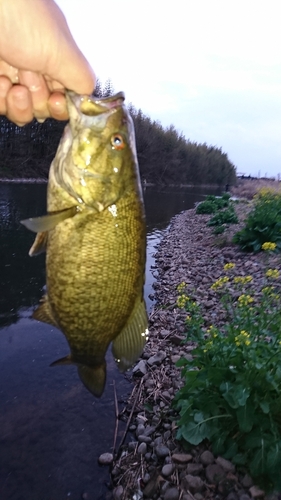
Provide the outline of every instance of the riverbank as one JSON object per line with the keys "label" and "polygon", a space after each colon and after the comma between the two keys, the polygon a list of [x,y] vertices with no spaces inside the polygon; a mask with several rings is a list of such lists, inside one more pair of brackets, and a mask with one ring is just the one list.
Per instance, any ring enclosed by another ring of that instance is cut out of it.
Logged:
{"label": "riverbank", "polygon": [[191,341],[181,345],[185,328],[184,322],[186,313],[175,306],[177,295],[177,285],[183,281],[187,284],[188,294],[201,304],[206,326],[223,324],[225,318],[217,294],[210,287],[223,273],[223,266],[229,262],[235,263],[234,273],[238,276],[252,274],[254,279],[255,293],[259,293],[262,286],[264,269],[269,266],[280,270],[280,256],[273,255],[268,259],[264,253],[253,255],[240,252],[238,247],[231,245],[232,235],[243,226],[243,221],[251,208],[249,203],[239,203],[236,208],[239,224],[230,226],[223,235],[214,236],[211,229],[205,225],[211,216],[196,214],[194,209],[184,212],[173,218],[170,227],[157,249],[155,275],[156,281],[154,285],[156,306],[150,317],[150,337],[141,360],[133,370],[134,388],[122,416],[126,419],[128,428],[127,443],[119,449],[118,457],[113,464],[111,475],[114,487],[113,498],[123,500],[147,498],[161,500],[193,500],[214,499],[218,500],[277,499],[278,495],[266,497],[262,491],[242,469],[238,471],[232,463],[220,457],[215,457],[207,446],[197,446],[186,452],[175,439],[177,416],[171,408],[171,401],[181,384],[180,371],[174,364],[181,357],[191,358],[194,345]]}

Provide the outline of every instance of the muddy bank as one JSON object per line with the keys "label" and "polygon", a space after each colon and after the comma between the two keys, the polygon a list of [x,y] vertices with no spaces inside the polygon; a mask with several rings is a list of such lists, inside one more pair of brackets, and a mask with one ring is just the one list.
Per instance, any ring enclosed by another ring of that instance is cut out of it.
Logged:
{"label": "muddy bank", "polygon": [[261,490],[243,470],[238,471],[232,463],[220,457],[215,457],[210,449],[203,446],[197,446],[186,452],[175,439],[177,414],[171,409],[171,402],[175,393],[181,385],[180,370],[175,367],[175,362],[182,356],[190,359],[194,345],[191,341],[181,345],[185,328],[184,323],[186,313],[175,306],[177,294],[176,286],[183,281],[188,284],[188,295],[192,296],[202,305],[205,325],[214,324],[218,325],[224,323],[224,314],[216,293],[210,288],[213,282],[223,274],[223,265],[229,262],[235,263],[235,275],[253,275],[256,294],[262,288],[264,270],[267,265],[280,269],[280,256],[272,256],[268,262],[263,254],[252,255],[242,253],[231,242],[233,234],[243,226],[243,221],[250,209],[249,204],[237,204],[239,224],[230,226],[223,235],[214,236],[211,229],[205,225],[211,216],[196,215],[194,209],[186,211],[174,218],[164,238],[157,248],[156,257],[154,293],[155,307],[150,317],[150,339],[140,361],[133,370],[134,388],[122,417],[127,420],[127,443],[119,448],[119,454],[112,467],[113,499],[125,500],[146,498],[160,500],[199,500],[206,499],[248,500],[252,498],[278,499],[277,495],[265,496]]}

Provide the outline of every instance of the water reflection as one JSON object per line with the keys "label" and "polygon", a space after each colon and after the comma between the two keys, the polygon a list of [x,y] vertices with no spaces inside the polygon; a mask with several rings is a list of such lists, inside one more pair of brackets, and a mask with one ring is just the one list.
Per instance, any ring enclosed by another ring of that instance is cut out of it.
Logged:
{"label": "water reflection", "polygon": [[[0,498],[4,500],[77,500],[87,493],[88,500],[104,499],[106,493],[107,469],[98,466],[97,459],[101,453],[112,450],[115,419],[114,398],[112,380],[115,379],[119,402],[131,392],[131,385],[125,377],[120,375],[109,352],[106,358],[107,362],[108,382],[101,400],[96,400],[81,384],[74,367],[49,368],[51,362],[68,354],[69,350],[64,336],[57,330],[49,325],[30,320],[31,310],[39,303],[45,283],[44,256],[30,258],[27,254],[35,236],[19,224],[20,219],[42,215],[45,211],[46,185],[28,185],[0,184],[0,248],[1,282],[0,307],[0,398]],[[193,206],[195,201],[203,199],[204,193],[191,190],[156,193],[150,190],[145,190],[148,236],[146,284],[145,293],[149,307],[152,303],[148,298],[153,280],[150,269],[154,262],[155,245],[159,242],[172,216],[185,209]]]}

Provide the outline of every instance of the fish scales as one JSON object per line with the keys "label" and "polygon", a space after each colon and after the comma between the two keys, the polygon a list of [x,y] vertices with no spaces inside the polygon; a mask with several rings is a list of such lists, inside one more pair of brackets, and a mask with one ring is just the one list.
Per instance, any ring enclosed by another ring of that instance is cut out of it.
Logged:
{"label": "fish scales", "polygon": [[68,102],[70,121],[61,140],[56,156],[50,168],[47,201],[47,217],[22,221],[26,226],[38,233],[29,255],[36,255],[46,248],[46,262],[47,294],[34,314],[35,318],[52,324],[59,328],[66,337],[71,351],[69,355],[52,364],[77,364],[79,377],[88,389],[96,396],[102,395],[105,382],[105,355],[109,344],[113,341],[113,350],[119,369],[123,371],[133,364],[140,355],[147,336],[147,317],[143,294],[146,244],[144,211],[135,148],[132,121],[123,103],[124,97],[122,93],[102,100],[68,93]]}

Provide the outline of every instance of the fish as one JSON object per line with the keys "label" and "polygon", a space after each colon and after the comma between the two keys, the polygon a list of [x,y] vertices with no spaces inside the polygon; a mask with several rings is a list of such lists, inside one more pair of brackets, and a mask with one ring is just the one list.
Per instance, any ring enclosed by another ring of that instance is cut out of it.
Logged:
{"label": "fish", "polygon": [[124,103],[125,97],[123,92],[104,98],[82,95],[67,90],[66,95],[69,118],[54,159],[50,167],[47,190],[47,215],[21,221],[28,229],[37,233],[35,240],[29,252],[30,257],[46,251],[46,294],[33,314],[34,319],[53,325],[65,335],[70,349],[68,355],[52,363],[51,366],[75,364],[84,386],[96,397],[101,397],[106,381],[106,365],[105,356],[111,342],[113,355],[120,371],[124,372],[134,364],[141,354],[148,336],[148,320],[144,296],[146,248],[146,227],[144,206],[137,157],[133,121]]}

